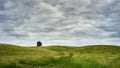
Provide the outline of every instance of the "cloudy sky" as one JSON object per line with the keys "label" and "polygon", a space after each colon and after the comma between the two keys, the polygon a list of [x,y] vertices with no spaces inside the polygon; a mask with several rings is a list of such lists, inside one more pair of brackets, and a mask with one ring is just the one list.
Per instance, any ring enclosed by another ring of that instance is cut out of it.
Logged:
{"label": "cloudy sky", "polygon": [[110,44],[119,45],[120,43],[120,0],[0,0],[0,43],[4,43],[22,45],[35,45],[38,40],[42,41],[44,45],[77,45],[77,46],[93,44]]}

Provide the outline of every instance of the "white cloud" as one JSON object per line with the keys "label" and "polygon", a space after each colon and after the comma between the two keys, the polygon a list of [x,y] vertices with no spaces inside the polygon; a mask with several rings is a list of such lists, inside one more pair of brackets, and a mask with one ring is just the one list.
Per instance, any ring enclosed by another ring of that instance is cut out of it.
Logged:
{"label": "white cloud", "polygon": [[[116,9],[115,8],[119,8],[116,5],[118,5],[119,5],[120,2],[117,1],[118,0],[73,0],[60,0],[56,1],[52,0],[27,0],[23,1],[19,0],[10,0],[8,1],[6,0],[6,3],[4,4],[5,8],[5,10],[0,11],[0,15],[2,15],[2,22],[0,21],[2,27],[0,29],[3,34],[1,35],[0,36],[3,36],[1,40],[8,40],[7,43],[12,43],[22,45],[31,45],[38,40],[39,40],[43,41],[45,45],[55,44],[68,45],[96,44],[96,43],[107,44],[113,44],[112,40],[113,42],[114,40],[114,44],[119,44],[119,40],[120,36],[118,38],[116,37],[111,36],[113,35],[117,35],[120,33],[119,30],[115,30],[120,25],[118,19],[119,19],[119,15],[117,18],[113,18],[120,14],[118,11],[117,13],[115,12],[120,10]],[[14,40],[12,41],[5,37],[10,37],[8,38]],[[113,6],[110,6],[114,4],[114,9]],[[115,5],[116,2],[118,2],[118,3]],[[3,17],[4,15],[4,19]]]}

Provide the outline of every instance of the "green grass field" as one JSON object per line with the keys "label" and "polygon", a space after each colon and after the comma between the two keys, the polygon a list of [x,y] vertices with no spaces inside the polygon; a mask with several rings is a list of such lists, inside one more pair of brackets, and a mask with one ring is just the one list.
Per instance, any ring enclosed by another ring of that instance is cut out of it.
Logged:
{"label": "green grass field", "polygon": [[56,46],[32,47],[23,47],[12,45],[4,44],[0,44],[0,68],[120,68],[120,48],[119,46],[103,45],[86,46],[82,47],[78,47],[60,46]]}

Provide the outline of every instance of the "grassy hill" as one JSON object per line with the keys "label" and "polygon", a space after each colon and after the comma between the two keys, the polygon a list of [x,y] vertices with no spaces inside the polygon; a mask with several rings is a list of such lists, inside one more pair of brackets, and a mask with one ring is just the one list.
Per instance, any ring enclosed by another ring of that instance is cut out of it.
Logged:
{"label": "grassy hill", "polygon": [[59,46],[55,46],[37,47],[23,47],[12,45],[4,44],[0,44],[0,68],[120,68],[120,48],[119,46],[103,45],[86,46],[82,47],[77,47]]}

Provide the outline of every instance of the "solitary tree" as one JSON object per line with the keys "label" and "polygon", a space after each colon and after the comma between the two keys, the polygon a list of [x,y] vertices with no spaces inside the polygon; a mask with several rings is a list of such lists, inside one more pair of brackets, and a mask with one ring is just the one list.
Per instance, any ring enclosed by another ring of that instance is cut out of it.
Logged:
{"label": "solitary tree", "polygon": [[42,44],[39,40],[37,43],[37,46],[42,46]]}

